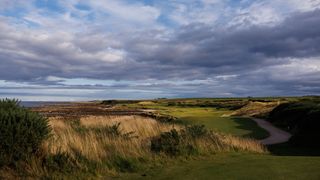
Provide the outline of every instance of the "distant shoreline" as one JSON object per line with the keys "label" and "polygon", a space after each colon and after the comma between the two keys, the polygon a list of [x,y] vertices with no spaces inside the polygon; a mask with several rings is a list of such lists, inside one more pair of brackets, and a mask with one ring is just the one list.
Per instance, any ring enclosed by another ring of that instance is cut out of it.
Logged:
{"label": "distant shoreline", "polygon": [[65,104],[70,103],[72,102],[64,101],[66,102],[56,101],[21,101],[20,104],[22,106],[29,108],[43,106],[48,105],[61,104]]}

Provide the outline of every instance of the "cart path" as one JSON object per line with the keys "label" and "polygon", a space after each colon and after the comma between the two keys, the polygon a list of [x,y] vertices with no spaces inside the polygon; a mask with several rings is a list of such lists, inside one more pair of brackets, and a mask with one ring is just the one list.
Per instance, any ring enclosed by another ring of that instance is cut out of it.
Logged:
{"label": "cart path", "polygon": [[289,133],[274,126],[269,122],[265,120],[256,118],[252,118],[258,125],[259,126],[264,129],[268,131],[270,135],[270,136],[264,139],[260,140],[259,140],[262,144],[267,145],[277,144],[287,142],[290,138],[292,135]]}

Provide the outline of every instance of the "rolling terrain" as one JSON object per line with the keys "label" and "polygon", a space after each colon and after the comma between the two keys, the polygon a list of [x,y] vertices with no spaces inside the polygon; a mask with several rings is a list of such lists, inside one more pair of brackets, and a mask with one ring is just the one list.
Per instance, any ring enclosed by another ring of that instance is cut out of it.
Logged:
{"label": "rolling terrain", "polygon": [[[305,98],[292,98],[270,98],[252,99],[244,98],[222,99],[168,99],[136,101],[119,101],[87,102],[51,105],[30,108],[30,110],[48,118],[49,125],[52,129],[52,134],[41,147],[41,156],[31,156],[17,164],[8,164],[0,170],[3,178],[19,178],[23,177],[36,178],[52,177],[57,178],[69,178],[76,177],[82,179],[92,178],[133,179],[320,179],[320,153],[319,149],[306,146],[297,146],[291,143],[290,135],[279,125],[280,129],[266,121],[274,111],[281,115],[277,107],[282,104],[289,103],[306,102]],[[316,102],[314,99],[307,97],[308,101]],[[254,117],[265,117],[265,121]],[[7,104],[2,107],[7,108]],[[295,132],[290,132],[294,136]],[[316,144],[317,139],[313,139]]]}

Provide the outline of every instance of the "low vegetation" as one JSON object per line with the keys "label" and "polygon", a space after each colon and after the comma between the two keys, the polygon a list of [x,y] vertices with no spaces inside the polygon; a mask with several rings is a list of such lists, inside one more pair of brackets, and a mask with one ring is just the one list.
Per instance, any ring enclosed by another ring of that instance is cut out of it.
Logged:
{"label": "low vegetation", "polygon": [[[34,109],[40,113],[46,115],[48,119],[19,106],[18,101],[6,100],[0,101],[0,122],[1,138],[0,178],[75,178],[91,178],[126,177],[139,179],[143,176],[159,178],[159,173],[169,178],[202,177],[240,177],[244,178],[248,176],[244,163],[251,162],[255,159],[261,159],[262,162],[253,161],[257,166],[249,168],[255,169],[252,177],[259,177],[266,172],[265,168],[270,168],[270,164],[280,169],[270,171],[273,177],[285,173],[283,169],[289,172],[299,172],[298,177],[315,177],[317,173],[307,175],[293,166],[287,166],[287,161],[292,165],[296,162],[298,167],[309,162],[319,164],[319,160],[312,158],[292,159],[288,157],[283,158],[270,155],[267,149],[254,139],[261,139],[267,137],[268,133],[259,127],[251,120],[240,116],[249,116],[268,117],[271,122],[280,127],[286,129],[294,134],[291,143],[305,145],[305,138],[313,139],[312,144],[318,144],[318,135],[319,104],[316,97],[303,97],[301,98],[241,98],[219,99],[164,99],[140,101],[105,101],[101,104],[88,103],[73,107],[69,105],[56,107],[51,111],[50,107]],[[197,161],[203,176],[196,170],[186,174],[188,167],[196,168]],[[219,175],[219,171],[228,171],[229,176]],[[164,166],[168,167],[168,171],[162,171]],[[287,149],[280,149],[286,154]],[[225,167],[225,162],[232,163]],[[180,167],[181,161],[186,163]],[[228,168],[233,166],[234,172]],[[287,173],[286,177],[292,177]],[[202,159],[207,159],[207,163]]]}
{"label": "low vegetation", "polygon": [[238,109],[248,104],[249,101],[246,99],[234,99],[216,100],[208,100],[210,99],[206,100],[168,100],[167,105],[168,106],[190,107],[210,107],[220,109],[226,109],[233,110]]}
{"label": "low vegetation", "polygon": [[[198,157],[205,156],[222,152],[242,152],[267,153],[265,147],[254,140],[240,138],[213,132],[204,126],[196,125],[191,125],[187,126],[171,123],[165,123],[151,118],[139,116],[83,116],[78,118],[72,119],[64,117],[51,117],[47,120],[37,114],[18,107],[18,103],[13,107],[21,110],[26,114],[30,113],[33,116],[25,116],[21,119],[20,116],[14,116],[9,123],[8,118],[2,118],[2,128],[4,129],[9,127],[20,128],[21,124],[13,124],[10,122],[20,122],[27,125],[37,123],[44,126],[27,126],[28,130],[36,135],[28,136],[26,140],[23,136],[16,136],[18,142],[24,142],[21,140],[37,141],[30,152],[27,151],[24,157],[20,159],[12,159],[13,164],[2,164],[0,168],[0,173],[2,178],[16,178],[20,177],[39,178],[51,177],[60,178],[71,177],[74,175],[86,177],[89,176],[114,176],[121,172],[135,172],[147,166],[151,166],[164,163],[182,158],[183,159],[192,156]],[[18,153],[11,147],[2,145],[0,149],[4,152]],[[23,144],[15,144],[15,147],[22,148],[27,146]],[[2,140],[9,140],[12,136],[2,136]],[[1,102],[2,107],[10,106],[5,102]],[[46,129],[45,133],[41,132],[41,128]],[[39,135],[38,132],[44,133]]]}

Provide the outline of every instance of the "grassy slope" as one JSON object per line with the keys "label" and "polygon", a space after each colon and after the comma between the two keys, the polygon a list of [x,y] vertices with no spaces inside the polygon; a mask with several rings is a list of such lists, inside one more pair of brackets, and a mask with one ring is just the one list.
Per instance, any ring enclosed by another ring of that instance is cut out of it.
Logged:
{"label": "grassy slope", "polygon": [[[297,156],[254,155],[256,154],[240,154],[230,153],[228,154],[221,154],[206,158],[206,159],[176,163],[171,165],[165,167],[167,168],[148,170],[142,174],[145,174],[144,179],[230,179],[320,179],[320,157]],[[220,117],[222,115],[230,112],[225,110],[214,110],[207,108],[189,108],[167,107],[155,105],[149,108],[157,109],[164,113],[167,113],[179,117],[182,122],[190,123],[203,124],[209,128],[223,132],[246,137],[262,138],[267,135],[265,131],[260,128],[253,122],[245,118]],[[139,174],[131,174],[127,176],[123,178],[136,179],[142,178],[141,173]],[[291,147],[286,147],[287,149],[281,149],[281,151],[292,151]],[[286,153],[281,154],[285,155]]]}

